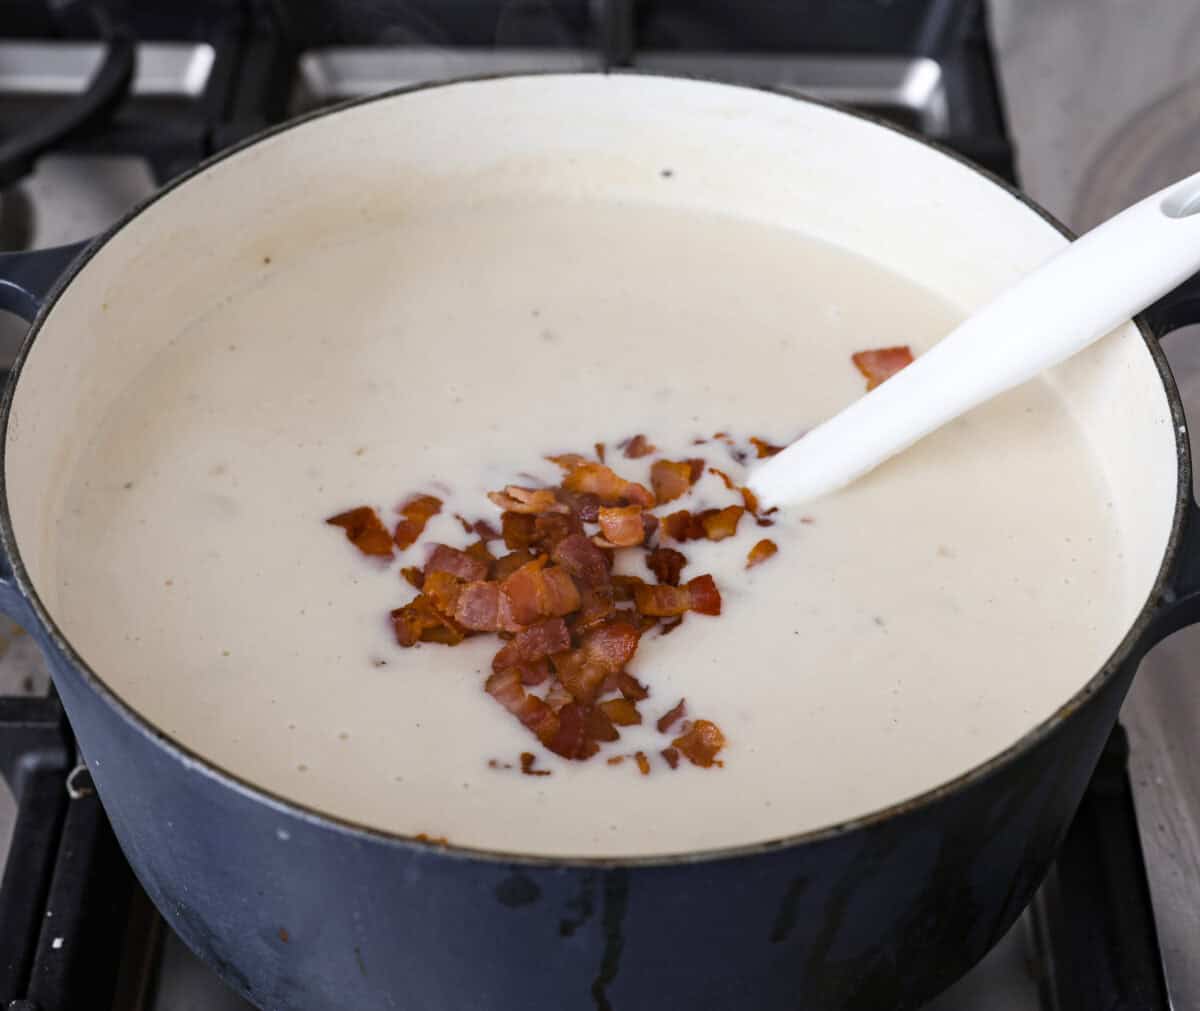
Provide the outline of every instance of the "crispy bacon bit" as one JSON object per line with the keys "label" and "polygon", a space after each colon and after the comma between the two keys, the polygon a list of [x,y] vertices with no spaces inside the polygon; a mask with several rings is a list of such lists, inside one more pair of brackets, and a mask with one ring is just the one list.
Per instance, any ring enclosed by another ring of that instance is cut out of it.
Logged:
{"label": "crispy bacon bit", "polygon": [[509,484],[502,492],[488,492],[488,498],[502,510],[519,514],[537,515],[542,513],[567,511],[567,507],[558,501],[553,488],[531,489]]}
{"label": "crispy bacon bit", "polygon": [[777,553],[778,549],[774,541],[767,539],[762,539],[755,544],[748,553],[747,568],[751,568],[765,561]]}
{"label": "crispy bacon bit", "polygon": [[501,515],[501,525],[502,535],[506,546],[511,550],[527,549],[532,546],[535,534],[535,526],[536,518],[530,515],[507,511]]}
{"label": "crispy bacon bit", "polygon": [[661,751],[662,756],[672,770],[677,769],[679,762],[679,753],[677,749],[670,747]]}
{"label": "crispy bacon bit", "polygon": [[712,541],[720,541],[735,534],[739,522],[745,510],[739,506],[730,506],[719,510],[705,510],[697,516],[703,528],[705,537]]}
{"label": "crispy bacon bit", "polygon": [[623,697],[631,701],[642,701],[649,697],[649,690],[636,678],[625,671],[621,671],[617,676],[617,686]]}
{"label": "crispy bacon bit", "polygon": [[509,669],[490,675],[485,684],[485,690],[547,746],[559,735],[561,713],[557,714],[542,699],[527,693],[521,683],[519,671]]}
{"label": "crispy bacon bit", "polygon": [[688,461],[674,461],[662,459],[654,462],[651,467],[651,483],[656,500],[660,504],[672,501],[687,493],[694,482],[692,464]]}
{"label": "crispy bacon bit", "polygon": [[424,579],[424,575],[421,569],[414,566],[401,568],[401,576],[412,586],[417,590],[421,590]]}
{"label": "crispy bacon bit", "polygon": [[535,664],[554,654],[570,649],[571,641],[567,627],[561,616],[541,621],[520,632],[497,653],[492,662],[493,671],[497,671],[524,664]]}
{"label": "crispy bacon bit", "polygon": [[698,523],[693,524],[693,514],[687,510],[679,510],[664,517],[661,522],[661,529],[666,536],[680,542],[703,537],[703,530]]}
{"label": "crispy bacon bit", "polygon": [[760,508],[757,498],[749,488],[738,486],[726,472],[714,467],[708,469],[720,478],[728,489],[739,492],[746,510],[756,516],[759,516]]}
{"label": "crispy bacon bit", "polygon": [[763,439],[751,436],[749,440],[751,444],[755,447],[758,459],[771,457],[782,451],[786,447],[775,445]]}
{"label": "crispy bacon bit", "polygon": [[725,745],[724,735],[714,723],[706,720],[696,720],[686,732],[672,741],[672,746],[676,748],[695,765],[706,768],[719,763],[715,757]]}
{"label": "crispy bacon bit", "polygon": [[620,726],[638,725],[642,723],[642,716],[638,711],[634,702],[624,698],[618,698],[599,703],[599,707],[613,723]]}
{"label": "crispy bacon bit", "polygon": [[406,549],[416,542],[422,534],[429,519],[441,511],[442,501],[436,497],[429,495],[415,495],[399,507],[397,511],[403,518],[397,525],[394,532],[394,542],[400,549]]}
{"label": "crispy bacon bit", "polygon": [[600,500],[596,494],[573,492],[563,488],[559,488],[554,491],[559,501],[567,506],[570,511],[582,522],[597,522],[600,505]]}
{"label": "crispy bacon bit", "polygon": [[583,533],[573,533],[560,540],[552,550],[551,556],[554,563],[563,567],[577,580],[585,586],[599,586],[607,584],[610,579],[610,561],[607,555],[599,548]]}
{"label": "crispy bacon bit", "polygon": [[461,584],[457,577],[445,571],[434,571],[425,578],[424,592],[441,614],[451,617],[455,615]]}
{"label": "crispy bacon bit", "polygon": [[547,456],[547,460],[568,471],[578,466],[591,462],[588,458],[580,454],[570,453],[557,455]]}
{"label": "crispy bacon bit", "polygon": [[435,572],[446,572],[465,581],[475,581],[486,580],[488,573],[488,563],[465,552],[442,544],[435,544],[424,569],[426,579]]}
{"label": "crispy bacon bit", "polygon": [[347,538],[364,554],[369,556],[392,557],[393,553],[391,538],[375,510],[370,507],[362,506],[334,516],[326,520],[327,524],[343,528]]}
{"label": "crispy bacon bit", "polygon": [[686,556],[674,549],[662,547],[657,547],[649,552],[646,560],[648,568],[652,571],[660,583],[672,586],[678,585],[681,572],[687,561]]}
{"label": "crispy bacon bit", "polygon": [[497,560],[490,550],[485,540],[479,540],[468,546],[464,551],[467,556],[489,567]]}
{"label": "crispy bacon bit", "polygon": [[620,734],[613,722],[601,708],[595,707],[589,707],[586,712],[586,726],[588,736],[595,741],[610,742],[620,739]]}
{"label": "crispy bacon bit", "polygon": [[636,651],[640,634],[638,629],[627,621],[615,619],[592,628],[583,635],[578,648],[555,654],[552,658],[559,679],[575,699],[584,703],[590,703],[595,699],[607,677],[620,673]]}
{"label": "crispy bacon bit", "polygon": [[914,358],[908,345],[888,347],[857,352],[851,356],[852,362],[867,380],[867,391],[874,389],[893,375],[913,362]]}
{"label": "crispy bacon bit", "polygon": [[565,758],[572,760],[586,760],[598,750],[598,745],[587,737],[587,719],[585,709],[577,703],[572,702],[562,706],[557,715],[559,726],[557,732],[549,741],[544,742],[547,748]]}
{"label": "crispy bacon bit", "polygon": [[526,549],[519,549],[508,553],[497,559],[491,567],[491,578],[497,582],[501,582],[522,566],[533,560],[536,556]]}
{"label": "crispy bacon bit", "polygon": [[606,451],[606,447],[604,442],[598,442],[594,444],[595,453],[601,463],[605,463]]}
{"label": "crispy bacon bit", "polygon": [[537,776],[547,776],[551,774],[551,770],[543,770],[535,769],[536,757],[533,753],[527,752],[523,752],[519,755],[521,772],[526,775]]}
{"label": "crispy bacon bit", "polygon": [[681,698],[678,704],[658,719],[656,726],[659,732],[663,733],[667,733],[674,724],[686,714],[686,700]]}
{"label": "crispy bacon bit", "polygon": [[601,531],[610,546],[617,547],[630,547],[643,543],[645,536],[642,507],[635,505],[624,507],[601,507],[599,511],[599,522]]}
{"label": "crispy bacon bit", "polygon": [[645,581],[639,577],[620,574],[616,574],[611,577],[611,581],[614,593],[614,598],[617,602],[624,603],[632,601],[638,587],[645,585]]}
{"label": "crispy bacon bit", "polygon": [[637,434],[618,444],[623,451],[625,457],[635,459],[643,457],[655,452],[657,447],[650,443],[643,434]]}
{"label": "crispy bacon bit", "polygon": [[612,765],[613,766],[621,764],[624,760],[624,756],[620,755],[616,755],[610,757],[606,760],[608,765]]}
{"label": "crispy bacon bit", "polygon": [[456,645],[465,639],[464,631],[450,618],[440,613],[432,600],[423,593],[404,607],[391,611],[391,619],[398,644],[403,647],[411,647],[422,641]]}
{"label": "crispy bacon bit", "polygon": [[[432,836],[425,833],[418,833],[414,838],[416,841],[440,847],[446,847],[450,844],[446,836]],[[281,928],[280,934],[282,939],[287,942],[286,931]]]}
{"label": "crispy bacon bit", "polygon": [[520,625],[528,625],[542,618],[568,615],[579,608],[581,601],[579,592],[565,568],[545,565],[547,556],[542,555],[518,569],[504,580],[500,585],[502,599],[506,601],[513,620]]}
{"label": "crispy bacon bit", "polygon": [[710,574],[693,578],[683,587],[644,584],[635,588],[634,597],[635,605],[639,613],[656,617],[676,617],[690,610],[709,615],[720,615],[721,597]]}
{"label": "crispy bacon bit", "polygon": [[595,494],[602,505],[637,504],[649,509],[655,504],[654,496],[643,485],[625,480],[604,464],[585,463],[572,468],[563,481],[563,486],[567,491]]}
{"label": "crispy bacon bit", "polygon": [[650,765],[647,757],[641,750],[635,753],[634,758],[642,775],[649,775],[650,771]]}
{"label": "crispy bacon bit", "polygon": [[607,620],[615,614],[615,606],[611,586],[594,586],[585,584],[580,587],[581,605],[579,610],[572,618],[572,630],[579,635]]}
{"label": "crispy bacon bit", "polygon": [[459,590],[454,610],[454,619],[457,624],[468,630],[493,632],[499,630],[503,627],[500,616],[500,585],[493,581],[473,581],[462,585]]}

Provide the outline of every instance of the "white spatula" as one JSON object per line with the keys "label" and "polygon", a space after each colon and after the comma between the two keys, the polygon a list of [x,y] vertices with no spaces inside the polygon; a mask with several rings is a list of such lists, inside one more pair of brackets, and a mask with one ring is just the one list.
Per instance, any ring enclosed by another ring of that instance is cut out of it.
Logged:
{"label": "white spatula", "polygon": [[1083,236],[976,312],[915,362],[751,471],[748,484],[764,506],[787,505],[809,500],[845,486],[956,417],[1080,351],[1140,311],[1200,269],[1200,176],[1198,172],[1131,206]]}

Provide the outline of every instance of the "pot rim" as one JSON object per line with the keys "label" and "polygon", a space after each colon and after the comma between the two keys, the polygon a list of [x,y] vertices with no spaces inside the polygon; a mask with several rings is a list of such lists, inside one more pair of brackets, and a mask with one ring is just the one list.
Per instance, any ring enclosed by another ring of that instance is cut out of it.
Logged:
{"label": "pot rim", "polygon": [[1177,464],[1176,502],[1170,533],[1154,583],[1127,632],[1100,669],[1058,709],[1001,751],[965,772],[926,791],[861,816],[792,835],[751,843],[671,854],[616,857],[544,856],[429,842],[325,812],[255,784],[198,753],[152,723],[104,682],[75,650],[41,602],[17,549],[7,494],[7,441],[13,397],[30,350],[59,298],[100,249],[146,209],[209,168],[262,141],[315,120],[353,108],[435,88],[516,78],[595,76],[599,74],[680,80],[762,92],[833,111],[890,131],[948,157],[999,187],[1072,241],[1076,234],[1014,185],[943,144],[880,117],[834,103],[769,87],[724,82],[700,76],[622,68],[610,71],[537,71],[457,77],[446,81],[422,82],[316,109],[258,132],[207,158],[172,180],[129,210],[93,240],[55,282],[30,327],[12,367],[0,400],[0,544],[12,568],[13,582],[29,614],[40,627],[41,645],[52,644],[82,677],[86,685],[136,731],[185,766],[245,798],[316,827],[432,855],[522,867],[639,868],[695,864],[750,857],[837,838],[928,807],[1001,771],[1049,737],[1129,662],[1139,662],[1138,649],[1146,641],[1178,555],[1192,487],[1192,469],[1185,415],[1178,389],[1164,353],[1140,314],[1133,320],[1158,371],[1167,399],[1173,424]]}

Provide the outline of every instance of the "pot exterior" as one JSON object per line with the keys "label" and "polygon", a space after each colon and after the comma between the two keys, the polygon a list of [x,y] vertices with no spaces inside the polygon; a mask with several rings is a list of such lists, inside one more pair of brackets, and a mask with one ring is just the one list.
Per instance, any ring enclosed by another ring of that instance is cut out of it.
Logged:
{"label": "pot exterior", "polygon": [[60,693],[119,841],[146,892],[186,943],[246,998],[271,1011],[341,1009],[658,1011],[664,1007],[773,1010],[915,1008],[964,973],[1003,935],[1031,897],[1054,857],[1111,728],[1133,673],[1132,661],[1021,756],[927,804],[820,839],[723,859],[624,866],[506,863],[355,832],[255,796],[175,751],[131,722],[44,637]]}

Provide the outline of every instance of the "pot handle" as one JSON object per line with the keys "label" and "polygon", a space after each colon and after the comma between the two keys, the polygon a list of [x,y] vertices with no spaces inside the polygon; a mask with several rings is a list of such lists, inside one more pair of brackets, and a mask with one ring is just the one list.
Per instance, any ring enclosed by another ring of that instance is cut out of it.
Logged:
{"label": "pot handle", "polygon": [[70,265],[89,244],[89,240],[32,251],[0,253],[0,309],[10,311],[31,323],[43,306],[58,280]]}
{"label": "pot handle", "polygon": [[[1161,596],[1158,609],[1146,635],[1147,648],[1181,628],[1200,621],[1200,509],[1193,491],[1187,510],[1177,556],[1178,564],[1170,582]],[[1142,315],[1156,339],[1160,340],[1173,331],[1188,326],[1200,324],[1200,274],[1196,274],[1149,307]]]}

